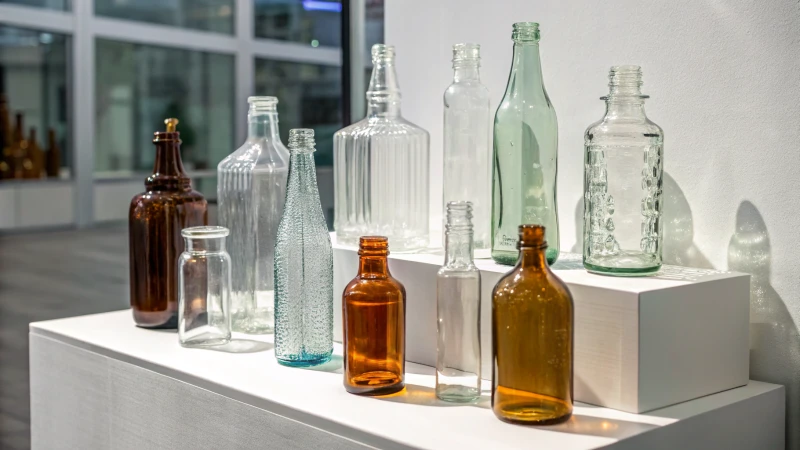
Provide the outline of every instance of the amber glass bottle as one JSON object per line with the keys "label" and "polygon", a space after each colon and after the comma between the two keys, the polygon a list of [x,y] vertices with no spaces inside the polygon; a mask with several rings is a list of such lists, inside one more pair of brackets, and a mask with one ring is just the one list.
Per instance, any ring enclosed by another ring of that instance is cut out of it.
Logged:
{"label": "amber glass bottle", "polygon": [[44,154],[38,142],[37,138],[36,127],[30,127],[29,134],[27,141],[27,153],[23,164],[24,178],[33,179],[40,179],[44,171]]}
{"label": "amber glass bottle", "polygon": [[573,406],[573,300],[565,284],[549,269],[546,258],[545,228],[538,225],[520,225],[519,230],[519,257],[516,266],[497,283],[493,290],[492,302],[493,372],[492,407],[496,416],[504,421],[529,424],[547,424],[560,422],[570,418]]}
{"label": "amber glass bottle", "polygon": [[129,213],[130,297],[134,319],[137,325],[148,328],[176,328],[178,305],[178,259],[184,249],[184,242],[181,233],[181,229],[196,226],[207,225],[207,203],[203,196],[192,188],[190,179],[184,171],[180,154],[180,133],[176,132],[177,119],[166,119],[167,132],[155,132],[156,155],[153,174],[145,180],[146,191],[132,198]]}
{"label": "amber glass bottle", "polygon": [[12,137],[11,132],[10,115],[7,98],[4,94],[0,94],[0,179],[11,178],[10,157],[9,155]]}
{"label": "amber glass bottle", "polygon": [[48,131],[48,150],[46,156],[46,161],[45,166],[47,176],[53,178],[58,178],[60,174],[61,164],[61,154],[57,141],[55,129],[51,128]]}
{"label": "amber glass bottle", "polygon": [[391,276],[388,267],[388,241],[387,237],[368,236],[360,238],[358,275],[346,286],[343,294],[344,352],[344,386],[348,392],[366,395],[382,395],[397,392],[404,389],[406,292],[403,285]]}

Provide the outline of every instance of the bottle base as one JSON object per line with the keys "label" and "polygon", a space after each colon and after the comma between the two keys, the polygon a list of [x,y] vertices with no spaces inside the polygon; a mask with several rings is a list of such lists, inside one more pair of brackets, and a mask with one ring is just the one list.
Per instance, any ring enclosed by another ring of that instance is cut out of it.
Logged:
{"label": "bottle base", "polygon": [[[519,251],[495,250],[491,250],[491,256],[494,261],[499,264],[513,266],[517,264],[519,256]],[[557,249],[549,248],[546,251],[546,256],[547,264],[550,265],[554,264],[558,260],[559,252]]]}
{"label": "bottle base", "polygon": [[331,353],[315,357],[308,355],[302,355],[302,357],[292,358],[286,358],[276,357],[277,361],[282,365],[292,367],[312,367],[327,363],[331,360]]}
{"label": "bottle base", "polygon": [[517,413],[509,414],[509,412],[499,413],[495,412],[495,414],[501,421],[513,424],[530,425],[550,425],[559,424],[568,421],[572,415],[572,411],[561,416],[554,417],[542,412],[530,410]]}
{"label": "bottle base", "polygon": [[626,254],[603,258],[584,258],[583,263],[586,270],[592,273],[603,275],[627,277],[640,276],[648,276],[656,274],[661,268],[662,264],[653,262],[653,258],[639,253],[640,254]]}
{"label": "bottle base", "polygon": [[493,392],[492,401],[492,410],[499,419],[510,423],[540,425],[546,425],[560,423],[569,419],[573,410],[572,402],[564,399],[510,388],[499,385]]}
{"label": "bottle base", "polygon": [[480,397],[481,391],[475,387],[464,386],[460,385],[439,385],[436,389],[436,397],[443,401],[454,403],[472,403],[477,401]]}
{"label": "bottle base", "polygon": [[135,323],[137,327],[148,329],[177,329],[178,323],[178,316],[176,312],[165,318],[165,312],[150,312],[134,311],[133,314]]}
{"label": "bottle base", "polygon": [[218,338],[213,338],[194,341],[181,342],[181,346],[188,348],[202,348],[220,346],[228,344],[231,340],[230,337],[220,337]]}
{"label": "bottle base", "polygon": [[344,386],[347,391],[357,395],[376,396],[392,394],[403,390],[405,387],[402,377],[395,373],[384,371],[374,371],[365,373],[345,380]]}

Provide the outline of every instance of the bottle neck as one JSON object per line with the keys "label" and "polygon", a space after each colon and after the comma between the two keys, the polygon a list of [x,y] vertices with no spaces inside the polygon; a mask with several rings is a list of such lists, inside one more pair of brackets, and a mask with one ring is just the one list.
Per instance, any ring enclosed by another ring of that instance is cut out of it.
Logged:
{"label": "bottle neck", "polygon": [[287,191],[287,197],[293,194],[310,194],[318,197],[315,163],[313,155],[313,150],[298,150],[292,149],[290,152],[289,177]]}
{"label": "bottle neck", "polygon": [[390,274],[388,267],[388,261],[386,255],[376,251],[375,254],[362,254],[359,258],[359,262],[358,277],[363,278],[388,278]]}
{"label": "bottle neck", "polygon": [[146,181],[147,188],[179,188],[186,189],[190,187],[190,180],[184,171],[180,154],[180,141],[176,139],[169,139],[155,142],[156,150],[156,155],[154,164],[153,173]]}
{"label": "bottle neck", "polygon": [[619,97],[610,95],[606,100],[606,118],[614,120],[623,119],[638,120],[642,120],[646,118],[644,107],[644,98],[641,96],[633,96]]}
{"label": "bottle neck", "polygon": [[192,253],[217,253],[225,251],[225,240],[224,236],[219,238],[207,238],[199,239],[185,238],[186,246],[186,251]]}
{"label": "bottle neck", "polygon": [[479,64],[476,62],[459,62],[453,64],[454,72],[454,77],[453,79],[454,83],[472,81],[480,81]]}
{"label": "bottle neck", "polygon": [[394,118],[400,116],[400,92],[394,65],[393,61],[381,60],[377,60],[374,64],[369,87],[366,95],[367,101],[367,118]]}
{"label": "bottle neck", "polygon": [[524,247],[520,248],[517,266],[521,268],[529,268],[533,269],[544,270],[547,268],[546,255],[546,246],[541,247]]}
{"label": "bottle neck", "polygon": [[513,58],[511,72],[507,90],[507,93],[511,91],[522,91],[529,92],[533,95],[544,94],[544,90],[543,79],[538,42],[516,42],[515,40],[513,50]]}
{"label": "bottle neck", "polygon": [[276,110],[255,110],[251,109],[248,113],[248,140],[259,140],[263,139],[280,140],[278,122],[278,115]]}
{"label": "bottle neck", "polygon": [[473,265],[473,252],[474,244],[472,231],[468,230],[449,230],[446,232],[445,245],[445,266],[450,267],[450,266],[463,267]]}

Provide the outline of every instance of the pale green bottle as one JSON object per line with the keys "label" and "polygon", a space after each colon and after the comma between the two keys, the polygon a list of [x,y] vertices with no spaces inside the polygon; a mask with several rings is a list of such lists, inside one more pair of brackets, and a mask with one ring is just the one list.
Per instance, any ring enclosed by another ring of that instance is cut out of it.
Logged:
{"label": "pale green bottle", "polygon": [[492,258],[500,264],[515,265],[518,258],[517,242],[518,227],[523,224],[543,225],[546,230],[546,240],[550,245],[546,253],[547,263],[552,264],[556,261],[559,251],[559,238],[556,197],[557,154],[558,134],[556,114],[544,87],[539,49],[540,32],[538,23],[522,22],[513,24],[513,60],[507,88],[495,116],[494,127],[492,224]]}

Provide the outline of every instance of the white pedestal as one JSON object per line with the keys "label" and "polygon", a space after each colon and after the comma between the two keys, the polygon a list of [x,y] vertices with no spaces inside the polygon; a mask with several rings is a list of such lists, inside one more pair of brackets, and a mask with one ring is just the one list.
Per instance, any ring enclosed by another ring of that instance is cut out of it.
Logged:
{"label": "white pedestal", "polygon": [[372,398],[349,395],[342,386],[340,346],[332,362],[313,369],[290,368],[277,365],[269,336],[262,338],[246,337],[218,350],[185,349],[179,346],[176,332],[146,330],[135,327],[128,310],[31,324],[30,337],[32,440],[33,450],[88,449],[322,449],[331,450],[363,448],[452,450],[491,449],[587,450],[592,449],[635,450],[780,450],[784,448],[784,387],[752,381],[746,386],[639,415],[576,403],[573,417],[565,424],[543,427],[514,426],[500,421],[491,413],[487,392],[476,405],[450,405],[435,399],[433,368],[410,363],[406,367],[407,390],[391,396]]}
{"label": "white pedestal", "polygon": [[[577,401],[638,413],[693,399],[746,384],[749,377],[749,275],[737,273],[667,266],[655,276],[634,278],[613,277],[590,274],[583,269],[579,255],[563,253],[552,269],[569,287],[575,301],[575,347],[574,396]],[[444,259],[440,253],[391,254],[388,263],[393,276],[403,283],[407,292],[407,323],[406,359],[417,363],[436,366],[436,274]],[[499,265],[490,260],[475,260],[481,272],[482,373],[484,379],[491,379],[491,292],[495,284],[512,267]],[[346,285],[356,274],[358,261],[357,249],[336,245],[334,232],[334,285],[335,339],[341,342],[341,295]]]}

